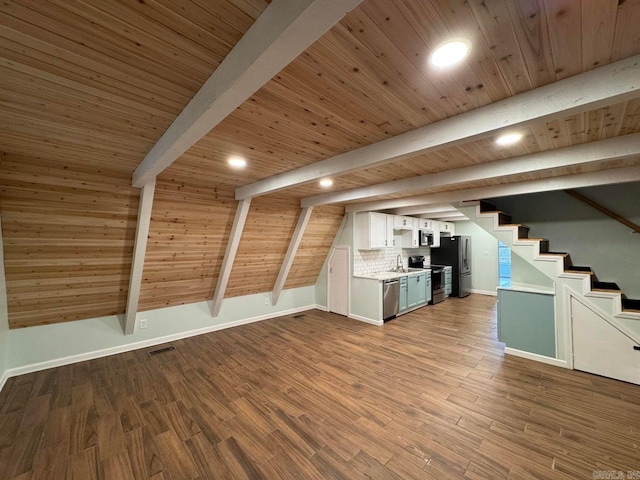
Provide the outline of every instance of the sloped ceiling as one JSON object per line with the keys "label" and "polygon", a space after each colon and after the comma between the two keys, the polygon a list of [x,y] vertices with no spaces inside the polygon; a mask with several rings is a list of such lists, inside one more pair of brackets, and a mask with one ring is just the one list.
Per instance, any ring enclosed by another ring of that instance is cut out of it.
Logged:
{"label": "sloped ceiling", "polygon": [[[158,176],[140,302],[141,310],[212,299],[236,208],[235,189],[513,96],[640,53],[640,1],[508,0],[366,0]],[[50,2],[7,1],[0,4],[0,169],[1,207],[11,327],[20,327],[124,312],[140,191],[131,187],[131,175],[143,158],[269,3],[261,0],[172,1],[166,0],[58,0]],[[640,132],[640,101],[638,97],[588,111],[533,123],[524,128],[525,140],[512,148],[497,148],[491,138],[473,140],[399,161],[384,163],[335,177],[334,191],[426,174]],[[301,198],[326,192],[312,182],[254,199],[227,290],[227,296],[271,291],[296,223]],[[344,204],[316,207],[286,286],[313,285],[339,225]],[[437,73],[426,64],[429,52],[446,38],[469,37],[474,48],[462,67]],[[475,182],[444,188],[461,189],[640,164],[635,158]],[[227,167],[228,155],[245,155],[250,167],[240,172]],[[391,197],[427,192],[413,191]]]}

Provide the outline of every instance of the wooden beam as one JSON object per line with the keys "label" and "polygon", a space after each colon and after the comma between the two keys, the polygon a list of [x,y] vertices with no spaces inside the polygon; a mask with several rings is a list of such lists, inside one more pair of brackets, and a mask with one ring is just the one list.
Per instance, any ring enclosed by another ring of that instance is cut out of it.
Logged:
{"label": "wooden beam", "polygon": [[454,206],[450,204],[440,204],[436,205],[419,205],[389,210],[387,213],[390,213],[396,215],[421,215],[440,214],[448,212],[457,212]]}
{"label": "wooden beam", "polygon": [[128,293],[123,328],[125,335],[130,335],[134,333],[140,293],[144,263],[151,218],[155,186],[155,178],[141,189],[135,240],[131,267]]}
{"label": "wooden beam", "polygon": [[225,118],[334,25],[347,13],[363,0],[273,0],[231,51],[154,146],[133,173],[133,186],[140,187],[159,174]]}
{"label": "wooden beam", "polygon": [[640,54],[628,58],[476,109],[367,146],[363,147],[287,172],[236,189],[236,199],[247,198],[280,190],[328,176],[335,176],[358,170],[376,164],[396,160],[494,135],[502,131],[511,130],[532,123],[577,113],[628,100],[640,96]]}
{"label": "wooden beam", "polygon": [[272,293],[272,297],[271,301],[272,305],[276,305],[285,283],[299,246],[302,239],[308,222],[312,213],[313,207],[304,207],[301,211],[293,234],[287,251],[278,276],[275,283]]}
{"label": "wooden beam", "polygon": [[640,155],[640,132],[629,135],[517,157],[509,158],[451,170],[347,190],[304,198],[300,201],[303,207],[345,202],[366,198],[410,191],[427,190],[433,188],[537,171],[554,168],[571,166],[607,160],[632,158]]}
{"label": "wooden beam", "polygon": [[231,231],[217,283],[213,299],[212,316],[216,318],[219,314],[220,310],[237,252],[251,203],[251,198],[239,201]]}
{"label": "wooden beam", "polygon": [[572,190],[566,190],[566,193],[583,202],[595,209],[624,225],[629,228],[635,233],[640,233],[640,226],[632,222],[595,201],[584,195],[576,191]]}
{"label": "wooden beam", "polygon": [[356,203],[346,205],[345,212],[375,211],[446,202],[459,202],[506,196],[593,186],[640,181],[640,166],[634,166],[586,173],[548,178],[538,180],[451,191],[433,194],[387,200]]}

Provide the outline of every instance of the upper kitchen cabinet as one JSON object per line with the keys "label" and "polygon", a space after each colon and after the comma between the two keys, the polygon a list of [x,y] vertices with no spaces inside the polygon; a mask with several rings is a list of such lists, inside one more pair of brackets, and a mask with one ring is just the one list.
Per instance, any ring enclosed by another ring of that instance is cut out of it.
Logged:
{"label": "upper kitchen cabinet", "polygon": [[455,224],[451,222],[439,222],[440,226],[440,235],[445,236],[451,236],[455,235]]}
{"label": "upper kitchen cabinet", "polygon": [[394,229],[399,230],[414,230],[414,217],[404,216],[394,216]]}
{"label": "upper kitchen cabinet", "polygon": [[419,218],[420,219],[416,219],[418,224],[418,228],[419,230],[423,230],[432,231],[433,229],[433,220],[429,219]]}
{"label": "upper kitchen cabinet", "polygon": [[435,220],[431,220],[432,224],[433,238],[433,243],[430,248],[439,248],[440,246],[440,227],[441,223],[446,223]]}
{"label": "upper kitchen cabinet", "polygon": [[357,213],[355,220],[356,230],[355,234],[356,238],[356,248],[362,250],[371,250],[389,248],[393,247],[394,243],[394,217],[389,215],[374,212]]}

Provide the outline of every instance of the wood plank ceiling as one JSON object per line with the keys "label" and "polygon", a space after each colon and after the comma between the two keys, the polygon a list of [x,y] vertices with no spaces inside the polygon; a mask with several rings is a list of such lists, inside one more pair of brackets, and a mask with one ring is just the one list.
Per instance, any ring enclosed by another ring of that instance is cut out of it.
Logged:
{"label": "wood plank ceiling", "polygon": [[[366,0],[189,150],[158,177],[140,303],[141,310],[211,299],[233,220],[235,188],[327,158],[640,53],[640,0]],[[0,167],[0,200],[11,327],[21,327],[124,312],[139,191],[130,187],[132,173],[148,151],[269,3],[262,0],[169,1],[161,0],[7,1],[0,4],[0,150],[4,153]],[[640,98],[587,112],[527,126],[522,144],[500,150],[488,138],[335,177],[336,191],[623,135],[640,131]],[[299,198],[324,192],[314,182],[254,199],[227,291],[227,297],[271,291],[299,213]],[[342,217],[343,205],[316,207],[285,287],[314,284]],[[425,62],[432,48],[448,37],[469,37],[473,46],[471,56],[460,68],[437,74]],[[588,170],[576,167],[449,187],[455,189],[532,179]],[[250,166],[241,172],[228,169],[228,155],[245,155]],[[640,158],[588,166],[590,170],[640,164]]]}

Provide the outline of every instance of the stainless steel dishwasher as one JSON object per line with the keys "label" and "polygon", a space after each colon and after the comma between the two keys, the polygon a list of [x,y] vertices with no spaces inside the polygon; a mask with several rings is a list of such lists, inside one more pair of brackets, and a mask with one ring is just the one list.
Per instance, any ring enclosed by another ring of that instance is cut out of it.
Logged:
{"label": "stainless steel dishwasher", "polygon": [[396,316],[399,310],[399,279],[396,278],[383,281],[383,320],[387,320]]}

